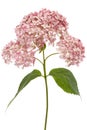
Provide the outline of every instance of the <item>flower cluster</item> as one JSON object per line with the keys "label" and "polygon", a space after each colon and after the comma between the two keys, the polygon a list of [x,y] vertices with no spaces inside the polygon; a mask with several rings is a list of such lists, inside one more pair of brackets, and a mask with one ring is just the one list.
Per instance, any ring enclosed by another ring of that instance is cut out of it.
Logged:
{"label": "flower cluster", "polygon": [[75,65],[77,65],[83,60],[84,56],[85,49],[84,48],[82,44],[81,40],[73,37],[67,33],[66,34],[65,33],[57,44],[58,48],[57,50],[59,51],[60,57],[61,58],[65,59],[65,62],[67,62],[68,66],[73,65],[77,64]]}
{"label": "flower cluster", "polygon": [[[12,61],[14,61],[17,66],[19,66],[26,67],[31,65],[34,64],[35,60],[35,54],[36,52],[41,50],[45,45],[45,44],[52,45],[56,44],[59,48],[58,51],[60,52],[60,56],[65,59],[66,63],[67,61],[69,65],[77,64],[83,59],[84,55],[84,48],[82,45],[80,40],[76,39],[75,38],[68,35],[66,37],[66,33],[68,28],[68,24],[65,17],[64,17],[60,14],[58,12],[52,11],[45,9],[43,9],[38,12],[31,13],[25,16],[18,26],[16,26],[15,30],[17,38],[18,39],[14,42],[12,41],[6,45],[6,46],[3,50],[2,56],[6,63],[8,63]],[[60,38],[57,38],[58,37]]]}
{"label": "flower cluster", "polygon": [[32,50],[33,49],[28,46],[27,45],[27,44],[22,45],[22,43],[21,45],[19,41],[13,42],[12,41],[7,45],[6,46],[3,50],[3,51],[2,55],[5,61],[5,63],[10,63],[12,59],[14,59],[15,65],[20,66],[22,65],[22,67],[26,67],[32,65],[32,62],[34,65],[35,57],[34,59],[35,52],[36,51]]}

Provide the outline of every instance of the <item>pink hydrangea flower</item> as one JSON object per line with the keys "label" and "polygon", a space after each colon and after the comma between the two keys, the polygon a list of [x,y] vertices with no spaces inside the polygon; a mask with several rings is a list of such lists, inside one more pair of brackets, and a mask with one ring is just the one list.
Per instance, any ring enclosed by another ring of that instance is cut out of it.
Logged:
{"label": "pink hydrangea flower", "polygon": [[67,61],[68,66],[73,65],[77,64],[75,65],[77,65],[83,60],[84,56],[85,49],[82,44],[81,40],[73,37],[71,36],[67,33],[65,33],[61,38],[59,42],[57,43],[58,49],[57,49],[60,55],[60,57],[64,59],[65,61],[66,63]]}
{"label": "pink hydrangea flower", "polygon": [[57,12],[48,10],[46,9],[42,9],[42,10],[38,12],[30,13],[30,14],[25,16],[20,24],[16,27],[15,31],[18,39],[19,40],[27,44],[31,44],[32,46],[32,44],[39,48],[43,47],[46,43],[54,44],[54,42],[56,39],[56,35],[64,30],[66,30],[68,25],[68,24],[65,18]]}
{"label": "pink hydrangea flower", "polygon": [[32,65],[35,61],[35,54],[38,50],[40,52],[42,49],[46,44],[54,46],[53,45],[57,43],[59,43],[56,45],[60,47],[59,48],[60,56],[65,59],[65,60],[68,64],[69,65],[73,64],[77,64],[83,59],[84,55],[84,48],[82,45],[80,40],[76,39],[75,38],[68,35],[67,36],[65,35],[67,31],[68,27],[68,22],[67,24],[66,18],[57,12],[48,10],[47,9],[43,9],[38,12],[31,13],[23,17],[23,18],[19,25],[16,26],[15,31],[17,38],[17,39],[14,43],[13,41],[9,42],[3,50],[2,56],[6,63],[11,63],[9,62],[14,61],[15,63],[15,65],[25,67]]}
{"label": "pink hydrangea flower", "polygon": [[3,51],[2,55],[5,62],[5,63],[9,63],[13,61],[14,61],[15,65],[25,67],[29,66],[33,64],[34,64],[35,60],[34,56],[35,52],[31,47],[29,47],[25,44],[23,45],[19,43],[21,42],[18,41],[14,42],[12,41],[7,45],[6,46],[3,50]]}

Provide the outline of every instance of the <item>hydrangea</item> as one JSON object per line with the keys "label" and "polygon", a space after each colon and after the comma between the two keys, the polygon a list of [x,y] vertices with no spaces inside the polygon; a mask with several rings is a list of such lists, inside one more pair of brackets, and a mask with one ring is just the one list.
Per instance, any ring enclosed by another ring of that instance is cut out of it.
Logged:
{"label": "hydrangea", "polygon": [[[52,68],[47,75],[46,68],[46,62],[49,57],[55,54],[59,54],[60,58],[64,59],[68,66],[73,65],[77,65],[83,60],[84,56],[85,49],[82,44],[81,40],[76,38],[72,36],[68,33],[68,24],[65,17],[58,13],[59,12],[52,11],[45,9],[43,9],[38,12],[31,13],[25,16],[24,17],[20,23],[20,24],[16,26],[15,31],[17,39],[14,41],[10,41],[4,48],[2,54],[5,63],[9,63],[13,61],[14,61],[15,65],[19,67],[20,65],[22,68],[30,66],[34,64],[36,59],[40,62],[43,68],[43,73],[36,69],[26,75],[22,80],[19,85],[19,87],[15,95],[9,103],[7,107],[8,108],[9,106],[21,91],[34,79],[38,77],[43,77],[45,82],[46,96],[46,110],[44,126],[44,130],[47,130],[48,107],[48,87],[47,78],[48,76],[52,76],[57,85],[66,92],[69,93],[73,94],[80,95],[78,88],[77,82],[73,74],[70,70],[63,68]],[[45,49],[50,46],[49,45],[56,48],[55,49],[56,52],[46,56],[45,53]],[[36,52],[42,53],[42,60],[38,59],[36,56]]]}
{"label": "hydrangea", "polygon": [[59,51],[60,57],[61,59],[62,57],[65,61],[66,63],[67,61],[68,66],[73,65],[79,65],[79,63],[83,60],[84,56],[85,49],[84,48],[82,44],[81,40],[73,37],[67,33],[63,35],[60,40],[57,44],[58,48],[57,50]]}
{"label": "hydrangea", "polygon": [[12,41],[10,42],[4,47],[2,55],[4,60],[7,63],[11,63],[9,62],[14,61],[15,63],[15,65],[25,67],[32,65],[35,61],[35,54],[37,51],[41,51],[41,50],[46,44],[51,45],[56,45],[57,50],[60,54],[60,57],[64,59],[68,64],[69,65],[79,64],[79,62],[83,59],[84,55],[84,48],[82,45],[81,41],[67,34],[68,24],[65,17],[55,11],[51,11],[46,9],[43,9],[38,12],[31,13],[23,17],[23,18],[19,25],[16,26],[15,31],[17,38],[16,42]]}

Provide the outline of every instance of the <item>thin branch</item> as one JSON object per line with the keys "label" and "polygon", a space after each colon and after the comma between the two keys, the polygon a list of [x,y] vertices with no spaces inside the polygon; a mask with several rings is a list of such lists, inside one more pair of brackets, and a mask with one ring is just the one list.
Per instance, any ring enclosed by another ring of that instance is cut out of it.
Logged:
{"label": "thin branch", "polygon": [[37,59],[43,66],[43,62],[37,58],[35,56],[36,61]]}
{"label": "thin branch", "polygon": [[60,53],[53,53],[49,55],[48,55],[45,60],[46,60],[50,57],[54,55],[58,54]]}

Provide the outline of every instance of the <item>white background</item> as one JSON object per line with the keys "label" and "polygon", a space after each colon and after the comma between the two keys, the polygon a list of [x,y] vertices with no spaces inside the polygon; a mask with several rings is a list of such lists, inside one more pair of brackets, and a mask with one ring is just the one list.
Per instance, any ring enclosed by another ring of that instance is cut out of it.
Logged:
{"label": "white background", "polygon": [[[51,9],[57,11],[66,17],[69,24],[69,33],[75,37],[79,38],[81,39],[86,50],[87,47],[87,5],[86,0],[30,0],[13,0],[15,1],[9,0],[2,0],[4,1],[0,1],[0,130],[43,130],[44,123],[45,109],[45,88],[43,79],[40,78],[36,79],[29,84],[18,96],[14,101],[6,112],[5,111],[7,105],[10,100],[15,94],[17,90],[19,84],[21,80],[26,74],[30,72],[35,68],[42,70],[41,66],[37,62],[34,67],[32,67],[24,69],[20,69],[13,65],[14,64],[6,65],[1,57],[1,53],[3,48],[10,40],[14,40],[16,38],[15,36],[14,29],[16,25],[20,22],[23,16],[33,11],[35,11],[39,10],[43,8]],[[79,67],[75,66],[69,67],[69,68],[74,74],[78,82],[78,84],[79,90],[81,94],[81,98],[78,96],[71,95],[64,92],[58,87],[57,86],[51,77],[48,78],[49,94],[49,113],[47,130],[87,130],[87,57],[86,57],[85,58],[83,62],[81,63]],[[49,72],[50,69],[56,67],[66,67],[65,63],[62,60],[58,59],[57,61],[57,56],[54,56],[48,60],[47,65],[47,71]],[[86,51],[85,56],[87,55],[87,51]]]}

